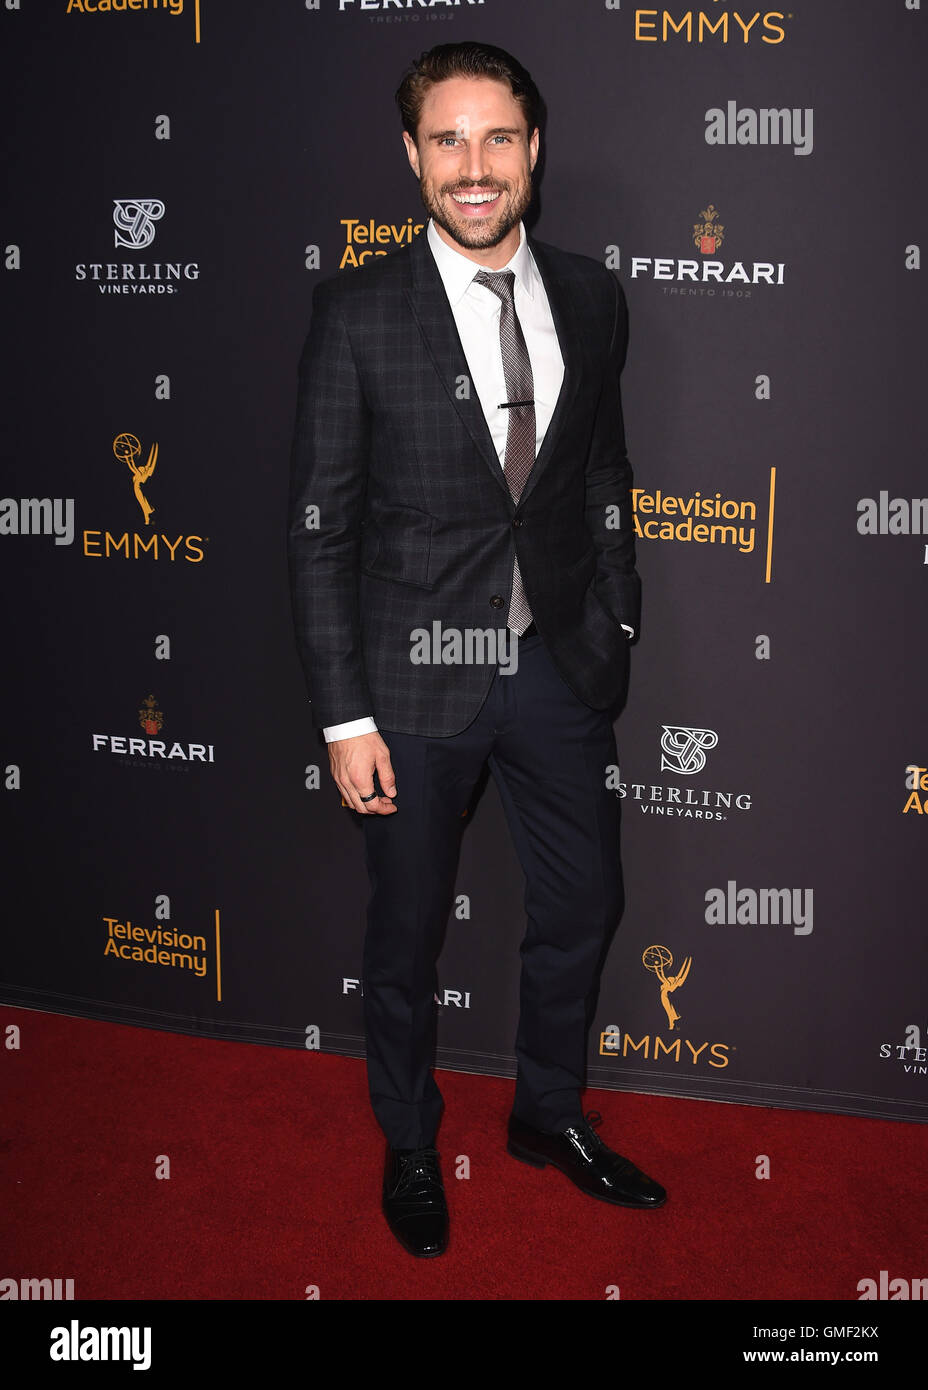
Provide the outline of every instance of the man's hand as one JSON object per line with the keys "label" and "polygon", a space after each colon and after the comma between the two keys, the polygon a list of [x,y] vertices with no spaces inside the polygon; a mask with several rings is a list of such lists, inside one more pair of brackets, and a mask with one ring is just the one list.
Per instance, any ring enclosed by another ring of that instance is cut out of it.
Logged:
{"label": "man's hand", "polygon": [[[360,814],[394,814],[397,808],[393,801],[396,795],[395,779],[388,748],[379,733],[369,733],[330,742],[328,748],[332,775],[346,803]],[[364,803],[361,799],[375,791],[373,778],[375,768],[384,794]]]}

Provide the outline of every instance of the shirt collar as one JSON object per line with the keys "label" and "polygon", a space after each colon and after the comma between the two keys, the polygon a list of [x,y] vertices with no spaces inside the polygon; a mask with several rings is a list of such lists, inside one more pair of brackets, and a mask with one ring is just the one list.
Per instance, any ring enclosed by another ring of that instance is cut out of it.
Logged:
{"label": "shirt collar", "polygon": [[[439,236],[431,217],[427,231],[427,239],[451,306],[456,306],[470,286],[476,273],[482,269],[490,271],[490,267],[482,266],[466,257],[450,246]],[[539,273],[529,250],[524,223],[520,222],[520,245],[506,266],[499,268],[512,270],[519,286],[533,299]]]}

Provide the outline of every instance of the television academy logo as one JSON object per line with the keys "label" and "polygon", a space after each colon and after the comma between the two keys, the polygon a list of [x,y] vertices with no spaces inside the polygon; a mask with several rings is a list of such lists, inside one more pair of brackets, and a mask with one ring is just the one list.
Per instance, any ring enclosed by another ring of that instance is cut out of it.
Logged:
{"label": "television academy logo", "polygon": [[103,955],[116,959],[188,971],[202,979],[206,976],[208,969],[207,939],[205,935],[182,932],[168,924],[149,928],[136,925],[128,918],[124,920],[103,916],[102,921],[106,928]]}
{"label": "television academy logo", "polygon": [[[127,261],[87,262],[75,264],[75,280],[94,283],[101,294],[176,294],[184,283],[198,280],[200,272],[199,264],[194,261],[171,260],[133,263]],[[157,225],[165,215],[167,205],[159,198],[115,198],[113,202],[114,244],[116,249],[143,251],[154,243]]]}
{"label": "television academy logo", "polygon": [[[710,821],[725,821],[730,810],[750,811],[752,803],[750,794],[671,785],[631,783],[620,780],[619,767],[612,765],[607,769],[606,786],[623,799],[632,797],[643,814]],[[660,743],[661,755],[660,770],[691,778],[706,768],[708,752],[718,745],[718,734],[714,730],[690,726],[663,725]]]}
{"label": "television academy logo", "polygon": [[905,788],[909,794],[903,807],[903,815],[913,811],[919,815],[928,815],[928,795],[922,797],[921,793],[928,793],[928,767],[913,763],[906,766],[905,773]]}
{"label": "television academy logo", "polygon": [[[756,261],[746,263],[740,260],[729,263],[716,258],[727,235],[726,226],[720,220],[720,213],[712,202],[699,212],[699,219],[693,224],[690,238],[701,259],[691,257],[643,256],[635,255],[630,258],[630,278],[670,282],[664,289],[665,294],[747,299],[751,297],[751,287],[763,284],[776,287],[785,285],[786,262]],[[608,268],[620,269],[620,250],[614,245],[608,248],[605,262]]]}
{"label": "television academy logo", "polygon": [[[93,16],[97,18],[114,14],[127,15],[144,13],[147,20],[150,15],[154,23],[161,24],[163,16],[175,19],[184,15],[185,0],[67,0],[66,16]],[[187,12],[193,16],[193,39],[196,44],[201,43],[201,0],[187,0]]]}
{"label": "television academy logo", "polygon": [[[181,559],[192,564],[204,561],[209,538],[198,535],[172,534],[162,531],[146,530],[145,532],[87,528],[82,533],[84,557],[91,558],[138,560],[144,557],[157,561],[166,560],[173,563]],[[159,460],[159,443],[151,442],[144,463],[140,463],[143,448],[139,438],[131,432],[122,431],[112,440],[112,453],[119,462],[127,467],[132,482],[132,492],[141,512],[145,527],[149,528],[155,508],[145,490],[153,476]]]}
{"label": "television academy logo", "polygon": [[137,712],[138,722],[146,737],[96,733],[91,736],[93,752],[118,755],[123,765],[178,768],[196,763],[211,764],[215,763],[214,744],[174,741],[170,743],[157,737],[164,726],[164,716],[154,695],[148,695]]}
{"label": "television academy logo", "polygon": [[[677,1063],[706,1064],[717,1069],[728,1067],[730,1045],[717,1042],[696,1044],[679,1036],[665,1040],[659,1033],[646,1033],[636,1040],[629,1032],[609,1024],[600,1034],[599,1055],[625,1059],[632,1058],[656,1062],[671,1059]],[[652,944],[642,952],[641,963],[648,972],[654,975],[660,1003],[667,1021],[668,1033],[674,1033],[682,1017],[671,998],[688,980],[692,966],[692,957],[688,955],[674,971],[674,957],[669,948],[662,944]]]}
{"label": "television academy logo", "polygon": [[339,219],[340,226],[344,228],[346,244],[337,269],[357,268],[373,258],[385,256],[400,246],[408,246],[425,226],[425,222],[415,222],[410,216],[406,221],[398,224],[378,222],[374,219],[344,218]]}
{"label": "television academy logo", "polygon": [[[754,553],[757,537],[758,504],[755,500],[724,497],[720,491],[704,496],[700,489],[687,497],[659,488],[652,492],[635,486],[632,490],[633,515],[635,534],[640,539],[728,546],[739,554],[748,555]],[[772,532],[773,484],[771,477],[768,532]]]}

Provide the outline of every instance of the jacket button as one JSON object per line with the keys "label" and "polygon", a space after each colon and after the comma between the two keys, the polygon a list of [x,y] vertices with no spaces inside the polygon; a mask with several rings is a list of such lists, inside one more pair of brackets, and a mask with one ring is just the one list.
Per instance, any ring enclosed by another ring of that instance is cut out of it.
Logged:
{"label": "jacket button", "polygon": [[504,600],[503,596],[497,594],[492,596],[489,601],[492,607],[499,610],[504,604]]}
{"label": "jacket button", "polygon": [[512,521],[512,526],[515,528],[519,528],[523,526],[524,522],[522,517],[514,517]]}

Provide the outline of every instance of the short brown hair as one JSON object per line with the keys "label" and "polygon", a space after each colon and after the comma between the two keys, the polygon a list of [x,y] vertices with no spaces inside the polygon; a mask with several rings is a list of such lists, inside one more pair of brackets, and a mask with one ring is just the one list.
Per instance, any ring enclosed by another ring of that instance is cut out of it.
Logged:
{"label": "short brown hair", "polygon": [[542,113],[542,99],[530,74],[511,54],[495,46],[471,42],[438,45],[423,53],[406,72],[395,95],[404,128],[416,141],[421,109],[427,92],[435,84],[456,77],[490,78],[508,83],[513,96],[520,106],[527,123],[529,134],[540,124]]}

